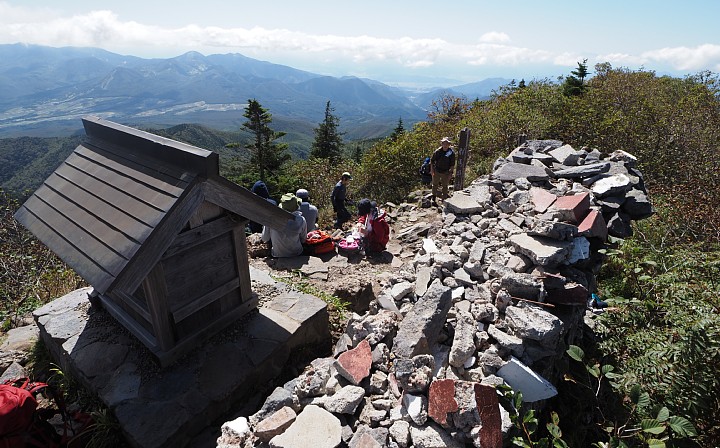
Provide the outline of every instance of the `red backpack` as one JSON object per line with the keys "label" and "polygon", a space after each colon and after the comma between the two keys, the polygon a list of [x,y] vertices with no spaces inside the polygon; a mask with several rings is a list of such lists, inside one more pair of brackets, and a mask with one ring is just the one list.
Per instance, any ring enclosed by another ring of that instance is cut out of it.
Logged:
{"label": "red backpack", "polygon": [[28,378],[22,378],[17,380],[12,380],[0,385],[0,447],[5,448],[41,447],[45,448],[60,447],[60,437],[48,422],[38,416],[36,395],[42,391],[49,391],[47,383],[30,382]]}
{"label": "red backpack", "polygon": [[335,245],[331,235],[322,230],[315,230],[307,233],[307,239],[303,246],[305,255],[318,255],[331,252],[335,250]]}

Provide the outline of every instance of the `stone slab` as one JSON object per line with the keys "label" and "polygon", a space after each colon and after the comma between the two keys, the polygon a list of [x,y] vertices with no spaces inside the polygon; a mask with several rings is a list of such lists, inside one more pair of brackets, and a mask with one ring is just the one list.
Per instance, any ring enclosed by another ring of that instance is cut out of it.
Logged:
{"label": "stone slab", "polygon": [[513,356],[510,361],[498,370],[497,375],[505,380],[514,390],[522,392],[523,396],[523,402],[533,402],[550,398],[557,395],[557,389],[549,382]]}
{"label": "stone slab", "polygon": [[326,303],[313,296],[291,290],[286,284],[272,280],[267,273],[251,267],[251,277],[261,294],[262,306],[216,335],[175,363],[163,369],[159,367],[149,350],[102,309],[91,307],[88,298],[91,288],[79,289],[49,303],[33,313],[40,331],[40,336],[57,363],[101,399],[116,416],[127,441],[131,446],[147,448],[199,446],[214,446],[216,435],[205,444],[198,445],[197,435],[233,410],[251,396],[267,387],[281,372],[292,352],[305,345],[330,344]]}

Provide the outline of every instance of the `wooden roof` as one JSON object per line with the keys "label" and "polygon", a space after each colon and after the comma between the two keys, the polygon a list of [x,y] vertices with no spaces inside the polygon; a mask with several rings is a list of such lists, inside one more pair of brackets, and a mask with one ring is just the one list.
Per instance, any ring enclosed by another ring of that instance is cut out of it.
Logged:
{"label": "wooden roof", "polygon": [[15,218],[33,233],[100,293],[117,286],[131,293],[142,281],[203,201],[208,200],[241,216],[251,216],[254,221],[274,227],[284,224],[291,215],[241,187],[219,176],[218,154],[212,152],[97,118],[83,118],[87,138],[48,178],[15,214]]}

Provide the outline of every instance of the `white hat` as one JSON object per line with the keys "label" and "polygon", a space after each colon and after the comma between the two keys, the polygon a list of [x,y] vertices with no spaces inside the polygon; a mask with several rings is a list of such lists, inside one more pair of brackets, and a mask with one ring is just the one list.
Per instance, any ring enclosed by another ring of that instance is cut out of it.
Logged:
{"label": "white hat", "polygon": [[441,140],[441,143],[444,142],[452,143],[450,139],[451,138],[445,137],[444,136]]}
{"label": "white hat", "polygon": [[348,172],[343,172],[341,176],[341,177],[346,178],[352,180],[352,177],[350,173]]}
{"label": "white hat", "polygon": [[301,188],[296,191],[296,196],[302,199],[307,200],[309,197],[309,192],[305,189]]}

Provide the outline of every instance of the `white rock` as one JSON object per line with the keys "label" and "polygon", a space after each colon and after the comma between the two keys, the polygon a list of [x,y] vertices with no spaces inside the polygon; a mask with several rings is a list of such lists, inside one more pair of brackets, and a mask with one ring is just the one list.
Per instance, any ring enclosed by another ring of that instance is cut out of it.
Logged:
{"label": "white rock", "polygon": [[557,390],[550,382],[543,378],[516,358],[512,356],[510,360],[497,371],[497,376],[501,377],[508,384],[515,390],[522,392],[524,402],[533,402],[550,398],[557,395]]}
{"label": "white rock", "polygon": [[423,239],[422,247],[423,251],[427,254],[431,254],[438,253],[439,251],[435,243],[432,239],[428,238],[424,238],[426,239]]}

